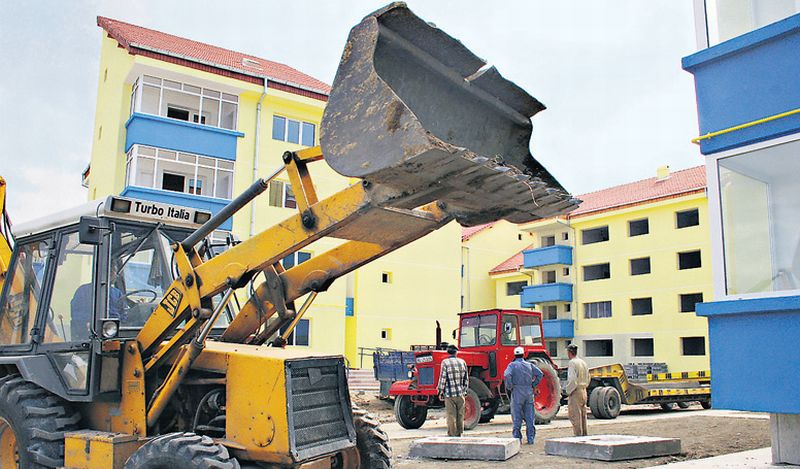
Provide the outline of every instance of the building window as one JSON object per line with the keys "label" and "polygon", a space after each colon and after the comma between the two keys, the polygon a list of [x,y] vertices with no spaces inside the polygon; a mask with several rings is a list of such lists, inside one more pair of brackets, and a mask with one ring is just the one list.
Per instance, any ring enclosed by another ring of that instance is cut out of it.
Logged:
{"label": "building window", "polygon": [[562,269],[562,274],[565,278],[566,277],[570,275],[570,269],[567,267],[566,267]]}
{"label": "building window", "polygon": [[274,207],[291,208],[297,208],[297,204],[296,199],[292,190],[291,184],[281,181],[274,180],[270,182],[269,191],[269,205]]}
{"label": "building window", "polygon": [[598,264],[586,266],[583,267],[584,281],[589,281],[603,279],[607,279],[611,278],[610,267],[610,263],[604,263],[602,264]]}
{"label": "building window", "polygon": [[571,305],[570,303],[566,303],[564,306],[564,311],[567,313],[571,312]]}
{"label": "building window", "polygon": [[549,320],[553,320],[557,319],[557,306],[555,305],[547,305],[543,307],[545,319]]}
{"label": "building window", "polygon": [[138,145],[133,145],[128,153],[126,163],[126,185],[152,188],[218,198],[228,199],[232,198],[234,163],[230,161],[214,158]]}
{"label": "building window", "polygon": [[[296,346],[309,346],[310,342],[310,320],[306,319],[301,319],[287,339],[287,345]],[[280,329],[281,336],[287,329],[288,326]]]}
{"label": "building window", "polygon": [[506,282],[506,295],[511,296],[520,295],[524,287],[527,286],[527,281],[518,281],[514,282]]}
{"label": "building window", "polygon": [[285,269],[289,269],[306,261],[310,259],[312,255],[310,252],[299,251],[294,253],[290,254],[282,259],[282,264]]}
{"label": "building window", "polygon": [[630,259],[630,271],[631,275],[640,275],[647,274],[651,273],[651,266],[649,257],[644,258]]}
{"label": "building window", "polygon": [[592,229],[582,230],[582,244],[592,244],[606,241],[610,240],[608,226],[605,226]]}
{"label": "building window", "polygon": [[691,252],[678,253],[678,257],[679,269],[682,270],[700,268],[701,266],[701,253],[698,249],[698,251],[689,251]]}
{"label": "building window", "polygon": [[697,303],[703,303],[703,293],[691,293],[689,294],[681,294],[680,297],[681,312],[695,312]]}
{"label": "building window", "polygon": [[681,337],[682,349],[682,355],[689,356],[701,356],[705,355],[705,337]]}
{"label": "building window", "polygon": [[391,340],[392,336],[392,332],[391,328],[386,328],[381,330],[380,334],[380,338],[384,340]]}
{"label": "building window", "polygon": [[632,348],[633,356],[638,357],[650,357],[654,356],[654,338],[633,338],[632,341]]}
{"label": "building window", "polygon": [[649,315],[653,314],[652,298],[634,298],[636,299],[631,299],[632,315]]}
{"label": "building window", "polygon": [[602,339],[600,340],[584,340],[584,344],[585,356],[590,357],[609,357],[613,356],[613,340],[609,339]]}
{"label": "building window", "polygon": [[693,209],[689,210],[676,212],[676,226],[678,229],[695,226],[699,225],[699,214],[698,209]]}
{"label": "building window", "polygon": [[140,112],[216,127],[232,130],[236,129],[238,106],[238,96],[180,82],[144,75],[135,80],[132,88],[131,103],[131,113]]}
{"label": "building window", "polygon": [[543,271],[542,274],[542,284],[552,284],[556,283],[556,272],[551,270],[552,271]]}
{"label": "building window", "polygon": [[565,231],[561,233],[561,238],[564,242],[565,241],[569,240],[569,233]]}
{"label": "building window", "polygon": [[546,341],[548,352],[548,354],[552,357],[558,357],[558,342],[556,341]]}
{"label": "building window", "polygon": [[649,221],[646,217],[645,219],[635,220],[628,222],[629,236],[632,237],[644,235],[649,233]]}
{"label": "building window", "polygon": [[554,246],[555,244],[555,237],[556,236],[553,235],[549,236],[545,236],[541,237],[541,247],[545,247]]}
{"label": "building window", "polygon": [[392,283],[392,273],[390,272],[382,272],[381,275],[381,283],[388,284]]}
{"label": "building window", "polygon": [[282,116],[274,115],[273,120],[272,139],[307,146],[315,146],[315,124],[291,119]]}
{"label": "building window", "polygon": [[612,317],[612,305],[611,301],[603,301],[597,302],[584,303],[584,316],[586,319],[599,318],[605,318]]}

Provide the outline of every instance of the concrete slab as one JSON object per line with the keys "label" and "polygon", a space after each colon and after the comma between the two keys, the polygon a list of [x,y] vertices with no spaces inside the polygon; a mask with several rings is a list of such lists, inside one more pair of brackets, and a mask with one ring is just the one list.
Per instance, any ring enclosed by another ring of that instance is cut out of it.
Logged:
{"label": "concrete slab", "polygon": [[580,437],[570,437],[549,439],[545,441],[545,453],[550,455],[606,461],[616,461],[679,454],[681,450],[681,443],[679,438],[667,438],[625,435],[592,435]]}
{"label": "concrete slab", "polygon": [[416,458],[448,459],[494,461],[505,461],[517,454],[520,450],[520,441],[514,438],[480,437],[456,437],[434,436],[412,441],[409,450],[409,457]]}
{"label": "concrete slab", "polygon": [[671,463],[665,465],[653,466],[649,467],[654,468],[685,469],[714,469],[718,468],[731,469],[765,469],[769,468],[774,469],[787,469],[789,466],[772,464],[772,455],[770,447],[761,449],[751,450],[707,458],[697,459]]}

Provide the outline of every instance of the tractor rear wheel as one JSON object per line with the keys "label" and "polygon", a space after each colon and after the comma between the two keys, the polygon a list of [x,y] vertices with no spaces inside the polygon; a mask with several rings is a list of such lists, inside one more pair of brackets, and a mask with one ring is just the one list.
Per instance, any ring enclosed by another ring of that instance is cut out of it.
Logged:
{"label": "tractor rear wheel", "polygon": [[547,424],[556,416],[560,409],[561,395],[561,387],[558,375],[550,363],[541,358],[534,358],[529,360],[542,371],[543,375],[541,382],[537,386],[538,393],[534,400],[535,424]]}
{"label": "tractor rear wheel", "polygon": [[226,447],[216,443],[208,436],[202,436],[192,433],[177,432],[162,435],[154,438],[139,448],[128,460],[125,464],[124,469],[204,469],[208,468],[223,469],[239,469],[240,465],[236,459],[230,456]]}
{"label": "tractor rear wheel", "polygon": [[364,410],[354,406],[352,411],[357,440],[357,446],[359,451],[360,469],[387,469],[391,467],[391,461],[392,453],[389,443],[388,435],[380,428],[380,422]]}
{"label": "tractor rear wheel", "polygon": [[419,429],[424,423],[427,416],[427,406],[414,404],[410,396],[406,395],[399,395],[395,400],[394,411],[397,422],[405,429]]}
{"label": "tractor rear wheel", "polygon": [[35,469],[59,467],[64,465],[64,432],[78,429],[80,415],[73,410],[67,402],[32,383],[25,380],[17,373],[0,378],[0,467],[18,467]]}
{"label": "tractor rear wheel", "polygon": [[464,411],[464,422],[463,420],[464,430],[472,430],[477,426],[481,418],[482,408],[479,396],[477,394],[473,389],[468,389],[465,396]]}

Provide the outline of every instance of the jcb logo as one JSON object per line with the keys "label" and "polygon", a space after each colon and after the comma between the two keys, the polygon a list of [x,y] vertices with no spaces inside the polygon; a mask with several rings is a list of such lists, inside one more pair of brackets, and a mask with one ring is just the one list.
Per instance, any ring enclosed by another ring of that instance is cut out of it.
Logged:
{"label": "jcb logo", "polygon": [[178,308],[182,299],[182,293],[176,288],[172,288],[165,296],[160,303],[160,306],[169,314],[174,318],[178,312]]}

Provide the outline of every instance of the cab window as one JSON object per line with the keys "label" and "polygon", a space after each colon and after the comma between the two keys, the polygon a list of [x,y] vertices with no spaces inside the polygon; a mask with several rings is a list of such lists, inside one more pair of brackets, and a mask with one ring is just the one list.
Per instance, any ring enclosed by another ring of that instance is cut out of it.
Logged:
{"label": "cab window", "polygon": [[485,315],[466,317],[462,319],[461,326],[460,347],[471,347],[493,345],[496,343],[496,334],[497,314],[488,314]]}
{"label": "cab window", "polygon": [[3,302],[0,306],[0,345],[16,345],[27,344],[31,342],[30,332],[34,325],[37,310],[42,294],[42,287],[49,251],[49,240],[42,240],[19,245],[15,259],[9,269],[9,274],[5,281],[5,294]]}
{"label": "cab window", "polygon": [[518,334],[518,319],[516,315],[503,315],[503,320],[501,328],[501,345],[514,346],[519,345]]}
{"label": "cab window", "polygon": [[520,333],[523,345],[542,345],[542,331],[539,319],[535,316],[524,315],[520,317]]}
{"label": "cab window", "polygon": [[55,261],[55,273],[49,307],[46,312],[44,332],[44,343],[73,342],[89,342],[95,307],[94,272],[95,246],[80,244],[77,232],[62,235]]}

